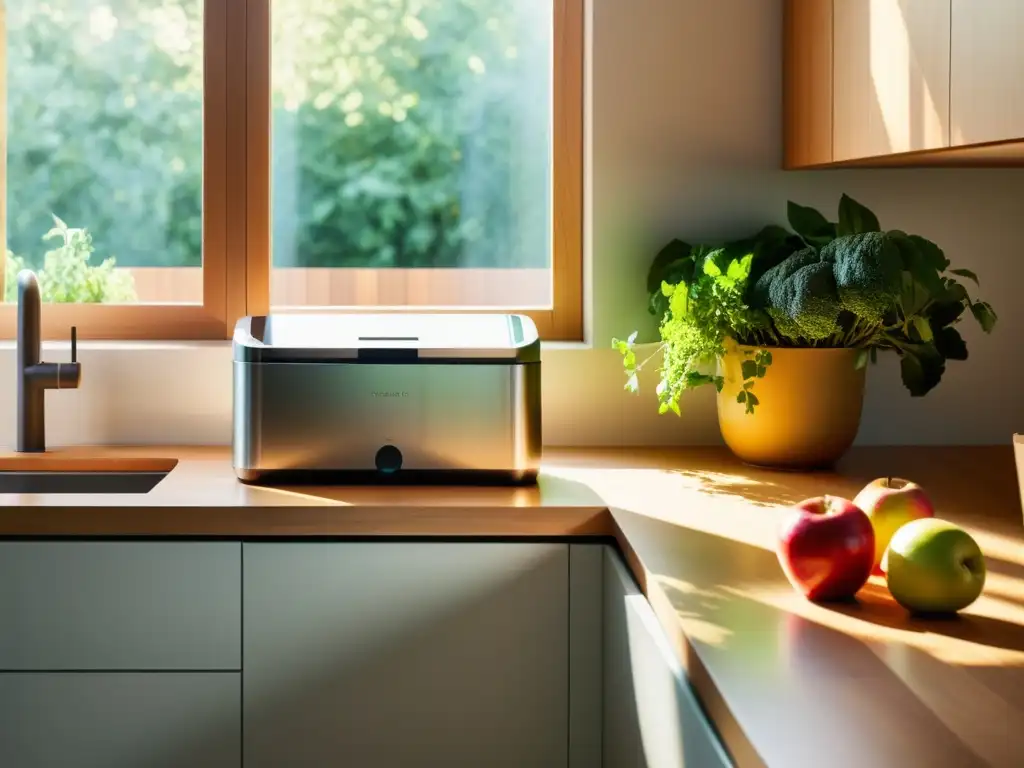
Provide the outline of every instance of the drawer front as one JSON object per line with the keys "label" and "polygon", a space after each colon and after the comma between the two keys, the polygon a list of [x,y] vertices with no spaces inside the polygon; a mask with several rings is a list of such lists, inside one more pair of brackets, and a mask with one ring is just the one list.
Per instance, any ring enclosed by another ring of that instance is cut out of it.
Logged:
{"label": "drawer front", "polygon": [[0,542],[0,616],[4,625],[0,637],[0,670],[32,671],[85,670],[240,670],[241,649],[241,543],[213,542]]}
{"label": "drawer front", "polygon": [[415,766],[463,768],[566,768],[568,747],[568,546],[550,543],[402,543],[258,543],[245,545],[244,753],[247,768],[405,768]]}
{"label": "drawer front", "polygon": [[237,768],[241,766],[241,675],[237,673],[0,673],[0,765],[10,768]]}

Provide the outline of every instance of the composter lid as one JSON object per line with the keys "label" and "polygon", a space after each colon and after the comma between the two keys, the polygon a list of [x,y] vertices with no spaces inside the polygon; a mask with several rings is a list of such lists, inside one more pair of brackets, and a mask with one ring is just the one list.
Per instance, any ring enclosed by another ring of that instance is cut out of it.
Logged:
{"label": "composter lid", "polygon": [[484,363],[491,362],[518,363],[539,361],[540,343],[534,322],[525,315],[469,313],[311,314],[290,314],[244,317],[236,325],[233,341],[234,360],[242,362],[414,362],[418,361]]}

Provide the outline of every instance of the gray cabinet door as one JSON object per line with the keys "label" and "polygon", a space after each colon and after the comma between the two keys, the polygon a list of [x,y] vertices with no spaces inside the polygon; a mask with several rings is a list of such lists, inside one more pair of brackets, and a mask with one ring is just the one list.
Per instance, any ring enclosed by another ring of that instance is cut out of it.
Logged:
{"label": "gray cabinet door", "polygon": [[731,763],[696,699],[651,607],[616,554],[608,549],[605,559],[604,584],[604,729],[603,736],[604,768],[727,768]]}
{"label": "gray cabinet door", "polygon": [[413,766],[541,768],[566,766],[568,745],[568,546],[560,544],[494,543],[256,543],[244,545],[244,755],[247,768],[320,768],[327,766],[398,768]]}
{"label": "gray cabinet door", "polygon": [[239,673],[0,673],[0,764],[6,768],[234,768],[241,766],[241,682]]}
{"label": "gray cabinet door", "polygon": [[80,541],[74,542],[0,542],[0,671],[114,670],[137,671],[172,670],[240,670],[241,642],[241,544],[236,542],[119,542]]}

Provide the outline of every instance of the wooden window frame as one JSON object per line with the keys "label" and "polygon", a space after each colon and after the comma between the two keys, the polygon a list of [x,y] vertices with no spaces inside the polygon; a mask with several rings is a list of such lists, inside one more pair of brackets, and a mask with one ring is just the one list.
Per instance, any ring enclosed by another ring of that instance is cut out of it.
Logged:
{"label": "wooden window frame", "polygon": [[[73,324],[83,339],[152,340],[230,339],[236,321],[243,316],[270,312],[271,244],[271,0],[204,0],[203,299],[201,304],[80,305],[48,304],[42,314],[44,339],[66,339]],[[531,316],[544,340],[583,341],[583,180],[584,0],[554,0],[552,224],[552,308],[470,307],[274,307],[274,312],[485,311],[515,311]],[[486,280],[492,271],[497,279],[505,270],[373,270],[386,295],[399,285],[428,277],[414,274],[428,271],[442,283]],[[15,336],[16,307],[0,304],[0,340]],[[0,113],[0,194],[6,195],[6,113]],[[6,104],[5,52],[0,47],[0,103]],[[0,205],[0,242],[6,242],[5,213]],[[3,5],[0,0],[0,46],[4,45]],[[4,277],[0,269],[0,296]]]}
{"label": "wooden window frame", "polygon": [[[204,6],[203,76],[204,84],[203,122],[202,265],[202,302],[190,304],[46,304],[41,314],[42,336],[44,340],[67,340],[72,326],[76,326],[80,339],[139,340],[172,339],[178,340],[223,339],[230,335],[227,294],[227,166],[225,160],[227,146],[227,114],[230,97],[226,55],[230,14],[233,4],[240,4],[244,12],[244,0],[205,0]],[[6,116],[6,16],[3,4],[0,0],[0,106],[0,200],[7,200],[6,173],[7,143]],[[13,339],[16,335],[16,305],[0,303],[0,339]],[[6,244],[6,205],[0,205],[0,244]],[[0,267],[0,296],[3,291],[4,273]]]}

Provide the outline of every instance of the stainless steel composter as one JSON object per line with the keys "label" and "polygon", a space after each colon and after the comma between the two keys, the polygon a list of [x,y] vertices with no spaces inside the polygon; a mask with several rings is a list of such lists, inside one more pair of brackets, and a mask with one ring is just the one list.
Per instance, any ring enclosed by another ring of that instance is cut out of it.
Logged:
{"label": "stainless steel composter", "polygon": [[541,451],[541,378],[540,343],[535,325],[528,317],[512,314],[352,314],[289,314],[247,317],[238,321],[234,335],[233,463],[237,476],[245,482],[345,482],[409,480],[535,482]]}

